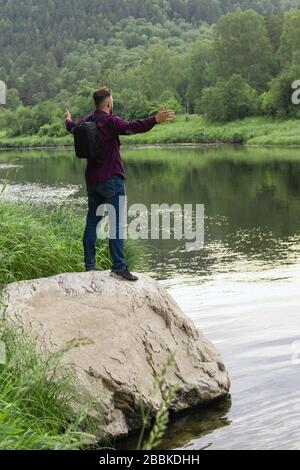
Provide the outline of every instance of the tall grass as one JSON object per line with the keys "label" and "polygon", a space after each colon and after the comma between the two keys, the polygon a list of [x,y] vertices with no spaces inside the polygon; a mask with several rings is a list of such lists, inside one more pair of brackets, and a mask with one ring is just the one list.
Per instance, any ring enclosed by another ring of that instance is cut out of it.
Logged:
{"label": "tall grass", "polygon": [[172,353],[167,360],[160,371],[157,372],[154,382],[153,395],[160,391],[162,398],[161,404],[157,412],[151,429],[147,438],[143,442],[146,432],[147,427],[151,419],[151,408],[148,409],[146,413],[144,409],[143,404],[141,404],[142,418],[142,428],[137,446],[137,450],[152,450],[158,447],[167,430],[169,422],[169,408],[171,407],[172,401],[179,389],[179,385],[177,384],[170,388],[168,388],[166,383],[167,375],[172,365],[174,365],[176,360],[175,353]]}
{"label": "tall grass", "polygon": [[[50,276],[65,272],[80,272],[84,271],[82,239],[85,221],[85,215],[82,211],[69,208],[47,208],[28,204],[20,205],[15,203],[1,202],[0,207],[0,286],[11,282]],[[144,261],[141,251],[134,244],[129,241],[126,246],[126,254],[129,266],[133,269],[140,269]],[[102,269],[111,269],[111,259],[109,253],[108,242],[100,242],[97,251],[97,266]]]}
{"label": "tall grass", "polygon": [[[41,450],[45,449],[58,450],[83,449],[96,445],[95,428],[101,428],[102,424],[100,411],[95,417],[95,400],[78,382],[72,369],[61,362],[62,355],[70,349],[80,344],[75,342],[68,345],[62,350],[51,355],[40,349],[39,345],[32,339],[32,334],[24,327],[20,321],[12,321],[3,316],[0,320],[0,339],[6,347],[6,363],[0,366],[0,450]],[[94,417],[90,418],[92,411]]]}

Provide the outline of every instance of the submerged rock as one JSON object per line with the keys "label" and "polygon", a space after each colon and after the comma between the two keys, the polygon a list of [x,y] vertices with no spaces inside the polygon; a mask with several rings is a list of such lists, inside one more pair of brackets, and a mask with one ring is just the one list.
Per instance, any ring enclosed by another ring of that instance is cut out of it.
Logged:
{"label": "submerged rock", "polygon": [[90,273],[63,274],[54,277],[11,284],[6,291],[7,315],[20,315],[45,341],[48,348],[52,351],[75,339],[86,338],[91,339],[91,344],[82,346],[67,353],[64,360],[75,366],[78,376],[85,386],[89,386],[101,401],[108,434],[115,437],[120,437],[141,427],[141,402],[155,413],[161,403],[162,397],[160,392],[153,393],[154,380],[155,374],[159,373],[171,354],[175,352],[175,362],[167,373],[166,386],[171,387],[177,384],[179,387],[171,406],[172,411],[177,412],[198,406],[226,395],[230,387],[229,378],[222,360],[215,348],[210,342],[183,313],[173,299],[157,282],[145,275],[139,275],[140,279],[137,283],[122,282],[110,277],[108,272],[94,272]]}

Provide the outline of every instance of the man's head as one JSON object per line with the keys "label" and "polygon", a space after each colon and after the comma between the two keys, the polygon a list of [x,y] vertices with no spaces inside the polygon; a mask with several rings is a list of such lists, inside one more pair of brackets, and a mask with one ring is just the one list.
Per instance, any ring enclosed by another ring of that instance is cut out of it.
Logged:
{"label": "man's head", "polygon": [[101,88],[95,91],[93,96],[96,108],[107,113],[112,114],[113,112],[113,101],[112,92],[109,88],[105,87],[101,87]]}

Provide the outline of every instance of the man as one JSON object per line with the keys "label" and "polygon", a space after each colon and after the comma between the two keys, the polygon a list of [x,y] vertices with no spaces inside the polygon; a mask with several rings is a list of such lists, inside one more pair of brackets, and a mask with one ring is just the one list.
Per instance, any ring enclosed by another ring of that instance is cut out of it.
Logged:
{"label": "man", "polygon": [[86,271],[97,271],[96,264],[96,255],[97,227],[102,218],[98,211],[99,206],[107,204],[114,208],[117,222],[114,236],[109,238],[109,247],[113,263],[111,275],[118,279],[128,281],[135,281],[139,279],[129,272],[125,259],[123,227],[119,220],[124,209],[126,192],[125,187],[125,174],[123,162],[120,153],[120,135],[129,135],[148,132],[156,125],[173,119],[174,113],[168,110],[162,110],[155,116],[140,120],[126,121],[113,114],[113,100],[112,91],[105,86],[94,92],[94,100],[96,108],[94,113],[74,122],[69,111],[66,109],[66,127],[70,133],[78,123],[88,121],[102,113],[102,117],[97,123],[101,140],[101,158],[97,160],[88,160],[85,174],[88,196],[88,209],[87,222],[83,240]]}

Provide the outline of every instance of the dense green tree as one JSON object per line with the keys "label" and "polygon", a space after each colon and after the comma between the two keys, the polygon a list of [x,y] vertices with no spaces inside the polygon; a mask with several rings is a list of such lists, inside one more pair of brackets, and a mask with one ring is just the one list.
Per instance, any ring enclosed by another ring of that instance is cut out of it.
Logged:
{"label": "dense green tree", "polygon": [[191,45],[188,56],[187,71],[189,76],[187,94],[187,100],[189,104],[189,108],[192,112],[200,100],[202,95],[203,89],[213,84],[215,79],[215,65],[214,42],[209,40],[204,40],[202,41],[197,41]]}
{"label": "dense green tree", "polygon": [[160,100],[166,91],[171,91],[175,96],[178,83],[179,74],[178,76],[177,58],[165,47],[159,45],[150,47],[148,57],[141,65],[138,71],[139,88],[143,90],[143,93],[148,100]]}
{"label": "dense green tree", "polygon": [[265,18],[265,22],[267,29],[269,38],[271,42],[273,49],[274,53],[277,53],[279,49],[281,41],[281,38],[283,30],[283,26],[284,16],[281,12],[281,14],[274,15],[270,10],[266,13]]}
{"label": "dense green tree", "polygon": [[7,106],[9,109],[13,109],[13,110],[20,106],[21,106],[22,103],[20,98],[19,91],[15,89],[9,89],[6,96],[7,100]]}
{"label": "dense green tree", "polygon": [[253,11],[244,11],[237,9],[235,13],[230,13],[221,18],[216,27],[216,46],[215,44],[217,71],[220,77],[227,78],[236,73],[240,74],[253,87],[260,91],[266,89],[271,78],[271,73],[274,60],[271,44],[263,18]]}
{"label": "dense green tree", "polygon": [[[208,28],[194,26],[182,17],[175,23],[169,0],[63,0],[28,0],[24,2],[20,0],[8,1],[0,0],[0,50],[5,52],[1,56],[1,78],[6,81],[9,87],[18,89],[24,105],[36,104],[42,99],[47,99],[56,95],[62,87],[71,89],[88,74],[98,78],[104,70],[120,64],[128,66],[137,65],[145,56],[148,45],[159,44],[179,52],[185,50],[188,43],[198,39],[207,33]],[[208,19],[204,16],[200,21]]]}
{"label": "dense green tree", "polygon": [[300,6],[300,0],[220,0],[222,10],[225,14],[228,11],[232,11],[239,7],[245,10],[251,9],[261,14],[270,11],[274,14],[276,14],[286,10]]}
{"label": "dense green tree", "polygon": [[221,80],[213,87],[206,88],[203,93],[201,104],[201,110],[209,120],[214,121],[226,122],[252,115],[258,112],[258,98],[256,93],[240,75],[234,75],[228,80]]}
{"label": "dense green tree", "polygon": [[300,64],[300,46],[299,48],[300,40],[300,9],[298,10],[293,10],[285,14],[284,21],[282,37],[281,39],[280,56],[282,66],[285,67],[292,64]]}
{"label": "dense green tree", "polygon": [[[66,0],[0,0],[0,47],[1,53],[0,76],[8,85],[8,105],[1,108],[0,125],[11,136],[32,134],[47,135],[64,135],[62,116],[64,107],[70,107],[74,116],[88,113],[93,107],[91,93],[94,88],[106,84],[114,90],[116,112],[130,118],[146,116],[163,106],[171,107],[180,112],[205,112],[209,117],[224,120],[253,113],[257,105],[256,93],[264,92],[261,101],[264,112],[276,115],[294,115],[295,110],[286,99],[297,70],[293,65],[300,62],[300,9],[292,10],[300,5],[300,0]],[[211,92],[214,88],[220,102],[224,104],[224,109],[217,110]],[[233,86],[237,99],[228,87],[228,82]],[[250,107],[249,99],[254,101]],[[228,93],[228,100],[223,89]]]}
{"label": "dense green tree", "polygon": [[262,96],[262,109],[264,113],[281,118],[300,117],[300,113],[299,106],[294,105],[292,101],[292,96],[293,92],[292,85],[295,80],[300,80],[300,65],[294,65],[289,68],[284,70],[281,74],[272,81],[270,91]]}

